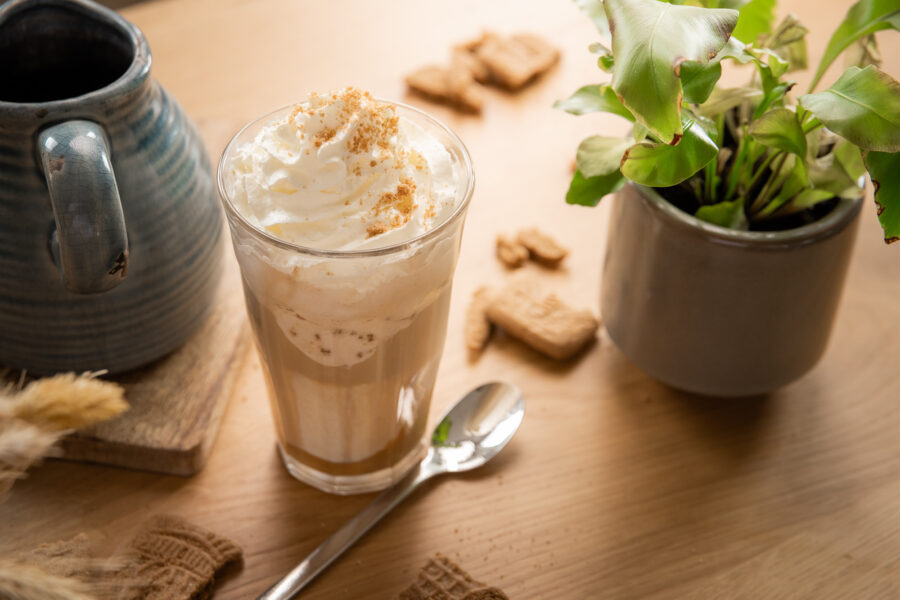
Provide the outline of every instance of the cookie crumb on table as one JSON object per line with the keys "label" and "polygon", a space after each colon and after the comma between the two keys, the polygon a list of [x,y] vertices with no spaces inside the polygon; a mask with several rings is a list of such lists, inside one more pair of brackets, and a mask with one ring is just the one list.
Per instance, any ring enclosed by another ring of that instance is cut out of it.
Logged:
{"label": "cookie crumb on table", "polygon": [[513,269],[521,267],[529,257],[529,252],[526,247],[514,239],[500,233],[496,240],[496,253],[499,260],[506,266]]}
{"label": "cookie crumb on table", "polygon": [[557,266],[570,252],[550,236],[542,232],[536,228],[529,229],[520,231],[517,236],[516,241],[527,249],[532,259],[549,266]]}
{"label": "cookie crumb on table", "polygon": [[471,51],[466,45],[461,45],[453,48],[451,52],[452,61],[466,68],[471,74],[475,81],[481,84],[485,84],[489,83],[491,75],[488,69]]}
{"label": "cookie crumb on table", "polygon": [[559,59],[559,51],[537,35],[525,33],[502,36],[492,32],[485,32],[480,38],[452,47],[450,65],[428,65],[415,70],[405,78],[409,90],[433,101],[447,104],[463,112],[480,113],[483,106],[483,88],[480,84],[493,84],[511,91],[516,91],[526,86],[554,66]]}
{"label": "cookie crumb on table", "polygon": [[396,600],[509,600],[508,596],[498,588],[488,586],[475,580],[458,565],[445,556],[438,554],[433,558],[429,559],[419,572],[415,581],[398,595]]}
{"label": "cookie crumb on table", "polygon": [[559,59],[559,51],[537,35],[525,33],[514,34],[506,37],[487,31],[481,38],[472,42],[466,46],[480,61],[487,68],[491,82],[513,91],[520,89],[553,67]]}
{"label": "cookie crumb on table", "polygon": [[445,103],[463,112],[480,113],[483,105],[483,96],[481,88],[475,81],[470,71],[461,62],[456,61],[449,67],[430,65],[418,69],[406,77],[407,86],[413,91],[433,101]]}
{"label": "cookie crumb on table", "polygon": [[514,278],[502,290],[494,294],[486,309],[488,319],[514,337],[524,342],[536,350],[552,358],[563,360],[570,358],[595,338],[599,323],[590,310],[581,310],[570,307],[555,294],[543,292],[533,280],[524,278]]}
{"label": "cookie crumb on table", "polygon": [[486,345],[491,333],[491,324],[487,317],[486,311],[491,297],[491,290],[485,286],[476,290],[467,309],[465,320],[465,341],[467,349],[474,353],[480,352]]}

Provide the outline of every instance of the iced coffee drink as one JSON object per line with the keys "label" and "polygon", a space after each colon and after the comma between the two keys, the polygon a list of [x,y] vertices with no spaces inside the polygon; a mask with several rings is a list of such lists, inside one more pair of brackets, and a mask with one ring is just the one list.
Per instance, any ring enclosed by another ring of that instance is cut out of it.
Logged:
{"label": "iced coffee drink", "polygon": [[272,113],[247,126],[228,145],[219,166],[219,183],[243,280],[246,302],[265,377],[281,454],[292,475],[328,492],[353,493],[382,489],[398,479],[420,458],[430,402],[445,337],[452,278],[459,249],[465,212],[475,184],[469,156],[459,139],[437,121],[410,107],[377,100],[367,93],[352,89],[310,96],[305,102]]}

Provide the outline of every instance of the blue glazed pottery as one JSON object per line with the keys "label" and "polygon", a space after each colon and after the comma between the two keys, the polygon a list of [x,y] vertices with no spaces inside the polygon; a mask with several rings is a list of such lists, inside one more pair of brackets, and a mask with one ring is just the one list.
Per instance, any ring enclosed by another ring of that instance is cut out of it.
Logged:
{"label": "blue glazed pottery", "polygon": [[200,136],[174,100],[150,76],[151,53],[141,31],[115,13],[87,0],[12,0],[0,5],[0,365],[41,373],[106,369],[113,373],[132,369],[165,355],[183,343],[204,318],[212,302],[220,270],[221,220],[210,165]]}

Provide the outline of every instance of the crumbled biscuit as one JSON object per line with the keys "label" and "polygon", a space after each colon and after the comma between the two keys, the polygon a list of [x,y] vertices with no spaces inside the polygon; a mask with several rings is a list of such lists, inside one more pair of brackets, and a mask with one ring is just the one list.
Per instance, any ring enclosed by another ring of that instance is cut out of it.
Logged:
{"label": "crumbled biscuit", "polygon": [[513,269],[521,267],[529,257],[529,250],[523,245],[510,237],[501,234],[497,236],[496,245],[496,253],[499,260],[506,266]]}
{"label": "crumbled biscuit", "polygon": [[474,579],[456,564],[443,555],[438,554],[423,566],[414,582],[397,596],[397,600],[508,600],[508,596],[497,587],[488,587]]}
{"label": "crumbled biscuit", "polygon": [[483,89],[474,79],[474,75],[466,65],[459,61],[452,61],[448,71],[447,79],[449,88],[452,95],[452,102],[460,110],[476,113],[480,113],[482,109],[484,100]]}
{"label": "crumbled biscuit", "polygon": [[535,228],[520,231],[517,236],[516,241],[527,249],[532,259],[549,266],[556,266],[568,255],[569,251],[558,243],[551,237]]}
{"label": "crumbled biscuit", "polygon": [[460,62],[455,62],[449,67],[435,65],[425,66],[406,76],[406,83],[410,90],[417,93],[430,100],[446,103],[462,111],[477,113],[481,112],[483,101],[482,90],[475,81],[472,74],[467,67]]}
{"label": "crumbled biscuit", "polygon": [[559,59],[559,51],[541,38],[532,34],[515,34],[508,37],[502,37],[496,34],[486,33],[481,39],[468,45],[472,52],[486,68],[490,74],[491,81],[510,90],[517,90],[523,87],[553,67]]}
{"label": "crumbled biscuit", "polygon": [[497,35],[489,32],[483,32],[478,38],[474,38],[455,47],[471,53],[475,53],[488,37]]}
{"label": "crumbled biscuit", "polygon": [[146,581],[146,588],[137,597],[147,600],[160,600],[202,598],[208,597],[214,578],[226,564],[241,560],[242,552],[240,547],[230,540],[173,515],[156,515],[147,522],[130,543],[130,566],[127,570],[127,576]]}
{"label": "crumbled biscuit", "polygon": [[476,81],[483,84],[489,82],[491,77],[490,72],[486,66],[478,59],[466,45],[461,45],[453,48],[451,54],[451,61],[467,69]]}
{"label": "crumbled biscuit", "polygon": [[558,360],[564,360],[571,357],[594,338],[598,327],[598,322],[590,311],[571,308],[556,295],[543,293],[531,279],[514,278],[503,290],[495,294],[487,308],[488,318],[495,324],[538,351]]}
{"label": "crumbled biscuit", "polygon": [[491,290],[487,287],[481,287],[475,291],[467,309],[465,320],[465,341],[467,349],[474,354],[480,352],[486,345],[491,333],[491,324],[487,317],[486,310],[491,298]]}

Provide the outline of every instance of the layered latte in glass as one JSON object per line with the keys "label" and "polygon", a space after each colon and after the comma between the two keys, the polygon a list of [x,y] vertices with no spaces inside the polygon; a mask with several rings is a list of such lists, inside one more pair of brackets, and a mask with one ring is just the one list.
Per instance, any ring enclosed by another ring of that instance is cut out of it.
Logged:
{"label": "layered latte in glass", "polygon": [[379,100],[351,87],[338,92],[310,95],[305,102],[279,110],[248,125],[228,144],[219,166],[219,184],[243,281],[246,302],[267,385],[280,449],[286,466],[295,477],[330,493],[355,493],[382,489],[399,479],[421,456],[429,406],[445,338],[452,279],[458,254],[466,209],[475,184],[471,161],[461,141],[441,123],[411,107]]}

